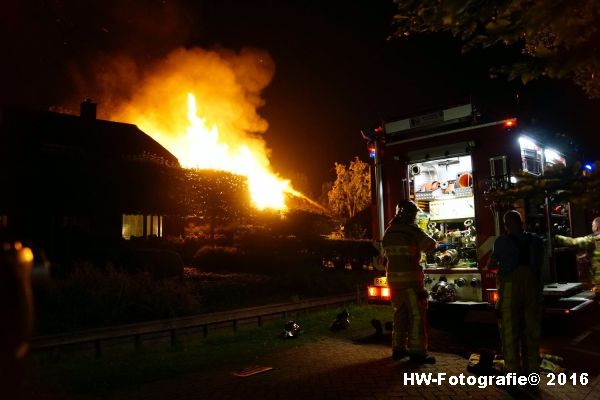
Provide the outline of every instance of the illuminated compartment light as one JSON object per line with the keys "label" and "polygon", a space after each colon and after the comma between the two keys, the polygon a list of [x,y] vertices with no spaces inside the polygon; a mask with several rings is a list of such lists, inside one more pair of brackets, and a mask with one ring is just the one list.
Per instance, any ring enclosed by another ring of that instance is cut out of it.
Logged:
{"label": "illuminated compartment light", "polygon": [[548,148],[544,150],[544,155],[547,163],[555,164],[559,163],[564,164],[565,162],[564,158],[556,151],[553,149]]}
{"label": "illuminated compartment light", "polygon": [[534,141],[529,138],[524,136],[520,136],[518,140],[520,145],[522,149],[531,149],[533,150],[538,149]]}
{"label": "illuminated compartment light", "polygon": [[369,297],[378,297],[379,295],[379,288],[374,286],[370,286],[369,285],[368,290]]}
{"label": "illuminated compartment light", "polygon": [[388,288],[382,288],[381,291],[381,297],[385,298],[389,298],[390,296],[390,289]]}

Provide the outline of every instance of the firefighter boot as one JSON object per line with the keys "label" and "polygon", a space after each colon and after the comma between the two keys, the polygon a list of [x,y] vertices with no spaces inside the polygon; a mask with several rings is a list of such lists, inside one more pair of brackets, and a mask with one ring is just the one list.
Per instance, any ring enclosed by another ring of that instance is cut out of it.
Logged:
{"label": "firefighter boot", "polygon": [[408,350],[404,349],[393,349],[392,354],[392,360],[395,361],[399,361],[409,356]]}

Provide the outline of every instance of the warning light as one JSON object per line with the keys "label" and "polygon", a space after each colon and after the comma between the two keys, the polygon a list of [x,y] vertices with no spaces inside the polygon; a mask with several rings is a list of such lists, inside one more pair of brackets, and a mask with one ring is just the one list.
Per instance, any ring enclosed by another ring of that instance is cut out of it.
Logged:
{"label": "warning light", "polygon": [[386,287],[381,289],[381,297],[384,298],[389,298],[390,296],[390,289]]}
{"label": "warning light", "polygon": [[584,167],[587,171],[592,171],[593,169],[593,165],[588,163],[589,164],[585,164]]}
{"label": "warning light", "polygon": [[376,152],[376,147],[374,143],[370,143],[368,146],[369,155],[371,159],[375,158]]}
{"label": "warning light", "polygon": [[512,128],[516,126],[517,124],[517,122],[516,118],[512,118],[514,119],[509,119],[504,121],[504,127],[507,128]]}
{"label": "warning light", "polygon": [[497,291],[497,289],[487,289],[487,296],[488,302],[492,304],[496,304],[497,303],[499,299],[499,295]]}

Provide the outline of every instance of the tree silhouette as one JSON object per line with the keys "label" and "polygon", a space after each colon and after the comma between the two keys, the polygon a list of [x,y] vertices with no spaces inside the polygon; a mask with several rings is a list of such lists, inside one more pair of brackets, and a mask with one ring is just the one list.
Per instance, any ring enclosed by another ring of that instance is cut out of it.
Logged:
{"label": "tree silhouette", "polygon": [[600,40],[600,3],[596,0],[444,0],[395,0],[399,9],[394,18],[396,29],[393,36],[399,38],[416,33],[437,32],[448,32],[462,40],[464,52],[477,48],[488,48],[495,45],[513,46],[519,49],[523,57],[514,64],[493,69],[493,74],[499,73],[506,74],[510,80],[519,78],[525,83],[543,76],[569,79],[579,86],[591,98],[600,98],[600,81],[598,77],[600,62],[598,55]]}
{"label": "tree silhouette", "polygon": [[576,162],[569,166],[557,165],[546,168],[544,175],[538,176],[523,172],[516,175],[517,183],[509,187],[488,192],[487,197],[494,201],[506,205],[511,204],[520,199],[526,198],[533,202],[542,203],[545,197],[549,197],[552,203],[559,203],[570,202],[588,210],[598,210],[600,203],[600,174],[597,169],[600,165],[597,161],[591,172],[582,167],[581,163]]}
{"label": "tree silhouette", "polygon": [[332,211],[341,217],[351,218],[370,204],[371,200],[371,178],[369,165],[355,157],[355,160],[351,161],[348,166],[344,164],[335,163],[335,166],[337,178],[328,194],[329,205]]}

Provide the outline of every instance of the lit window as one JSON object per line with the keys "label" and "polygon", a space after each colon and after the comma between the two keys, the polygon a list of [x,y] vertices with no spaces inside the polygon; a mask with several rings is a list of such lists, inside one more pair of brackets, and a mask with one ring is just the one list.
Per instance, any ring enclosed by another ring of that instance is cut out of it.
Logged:
{"label": "lit window", "polygon": [[134,237],[145,237],[153,235],[161,238],[163,234],[163,216],[153,215],[125,215],[124,213],[122,223],[122,237],[128,240]]}
{"label": "lit window", "polygon": [[122,237],[128,240],[134,237],[144,237],[144,215],[123,215],[122,228]]}

